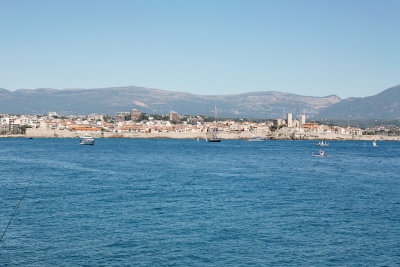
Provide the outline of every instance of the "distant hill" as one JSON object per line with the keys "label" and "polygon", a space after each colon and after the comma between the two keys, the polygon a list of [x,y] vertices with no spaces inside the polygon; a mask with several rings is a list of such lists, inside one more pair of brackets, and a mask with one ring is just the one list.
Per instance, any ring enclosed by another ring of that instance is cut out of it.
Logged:
{"label": "distant hill", "polygon": [[46,114],[50,111],[54,111],[60,114],[89,114],[93,113],[106,114],[111,114],[136,108],[148,113],[165,114],[173,110],[181,114],[191,114],[213,115],[214,105],[217,105],[218,116],[225,117],[270,118],[279,118],[290,112],[296,116],[304,112],[311,116],[318,114],[320,110],[339,102],[340,98],[334,95],[323,97],[302,96],[293,94],[268,91],[228,95],[199,95],[188,93],[145,88],[133,86],[96,89],[40,89],[30,90],[22,89],[14,91],[0,89],[0,113],[25,114]]}
{"label": "distant hill", "polygon": [[379,119],[396,120],[400,119],[400,85],[398,85],[385,90],[377,95],[361,98],[348,98],[334,104],[324,109],[314,117],[322,118],[341,119]]}

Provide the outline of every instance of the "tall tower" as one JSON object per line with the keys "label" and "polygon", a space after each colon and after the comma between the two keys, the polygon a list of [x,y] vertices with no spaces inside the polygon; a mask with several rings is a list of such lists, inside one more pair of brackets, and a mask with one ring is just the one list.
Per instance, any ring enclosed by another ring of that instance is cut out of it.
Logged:
{"label": "tall tower", "polygon": [[287,127],[291,128],[292,126],[293,128],[293,124],[292,113],[287,113]]}
{"label": "tall tower", "polygon": [[306,123],[306,118],[305,114],[301,114],[300,119],[300,126],[301,126]]}
{"label": "tall tower", "polygon": [[178,122],[179,120],[179,114],[176,112],[175,111],[171,111],[169,115],[170,115],[170,121]]}

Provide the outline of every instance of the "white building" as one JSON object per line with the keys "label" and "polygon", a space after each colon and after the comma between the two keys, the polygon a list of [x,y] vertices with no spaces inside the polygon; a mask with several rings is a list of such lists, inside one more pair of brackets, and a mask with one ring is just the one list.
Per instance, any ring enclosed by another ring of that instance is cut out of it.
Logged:
{"label": "white building", "polygon": [[300,128],[305,122],[306,124],[306,118],[305,114],[301,114],[300,117]]}
{"label": "white building", "polygon": [[50,117],[54,117],[58,116],[57,112],[48,112],[48,116]]}
{"label": "white building", "polygon": [[293,122],[292,113],[287,113],[287,127],[291,128],[292,126],[293,128]]}

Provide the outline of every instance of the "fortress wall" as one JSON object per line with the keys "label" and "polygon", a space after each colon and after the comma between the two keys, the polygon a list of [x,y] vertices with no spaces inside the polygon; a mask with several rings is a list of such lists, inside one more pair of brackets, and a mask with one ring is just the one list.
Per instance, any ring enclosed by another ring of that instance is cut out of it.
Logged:
{"label": "fortress wall", "polygon": [[[84,131],[74,132],[67,130],[56,130],[27,128],[25,136],[21,135],[7,135],[7,137],[23,137],[46,138],[79,138],[85,134],[89,134],[96,138],[159,138],[182,139],[206,139],[206,133],[202,132],[173,132],[131,133],[104,132],[98,131]],[[291,134],[293,133],[261,132],[219,132],[218,135],[221,139],[246,139],[257,136],[275,139],[289,139],[314,140],[391,140],[396,140],[400,141],[400,136],[386,136],[370,135],[356,136],[331,133],[322,134],[314,133],[299,133]]]}

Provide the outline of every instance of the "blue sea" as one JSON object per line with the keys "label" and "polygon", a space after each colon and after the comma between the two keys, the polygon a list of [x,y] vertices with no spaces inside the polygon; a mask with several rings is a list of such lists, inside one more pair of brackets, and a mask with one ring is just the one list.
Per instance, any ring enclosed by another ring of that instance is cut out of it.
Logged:
{"label": "blue sea", "polygon": [[0,266],[400,266],[400,142],[378,142],[378,148],[373,148],[370,142],[356,141],[333,141],[325,149],[328,157],[313,157],[311,152],[319,152],[315,141],[280,141],[250,142],[243,140],[224,140],[220,143],[208,143],[203,140],[131,139],[97,139],[95,146],[81,146],[78,139],[0,139],[0,230],[2,234],[27,185],[31,184],[0,245]]}

